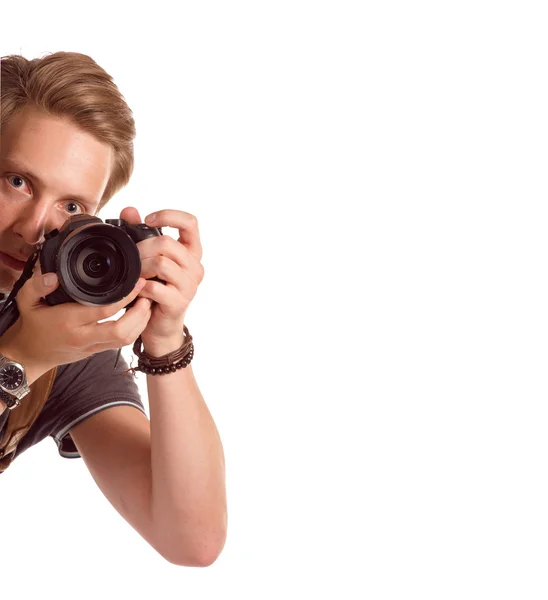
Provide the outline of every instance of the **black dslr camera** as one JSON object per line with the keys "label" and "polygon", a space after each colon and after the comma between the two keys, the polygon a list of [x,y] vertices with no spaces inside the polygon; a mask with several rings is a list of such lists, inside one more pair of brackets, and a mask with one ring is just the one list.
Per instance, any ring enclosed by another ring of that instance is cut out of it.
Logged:
{"label": "black dslr camera", "polygon": [[[131,293],[140,276],[141,264],[137,243],[147,238],[163,235],[160,227],[150,227],[143,223],[132,226],[121,219],[108,219],[103,222],[100,218],[86,214],[69,217],[59,230],[54,229],[45,234],[45,243],[37,246],[32,256],[28,259],[21,275],[0,310],[0,336],[15,323],[19,316],[16,300],[17,292],[33,274],[35,263],[39,256],[42,273],[55,272],[59,280],[59,287],[40,301],[53,306],[72,301],[89,306],[106,305],[118,302]],[[136,298],[123,308],[130,309],[136,302]],[[165,284],[163,280],[155,277],[151,279]]]}
{"label": "black dslr camera", "polygon": [[[54,229],[45,234],[45,240],[40,251],[41,273],[56,272],[60,285],[44,299],[50,306],[73,301],[87,306],[106,305],[117,302],[130,294],[139,278],[141,270],[140,254],[136,246],[138,242],[148,238],[162,235],[161,228],[147,226],[143,223],[132,225],[121,219],[106,219],[104,223],[100,218],[86,214],[72,216],[67,219],[60,230]],[[134,305],[137,298],[123,308],[127,309]],[[153,280],[166,283],[154,276]]]}

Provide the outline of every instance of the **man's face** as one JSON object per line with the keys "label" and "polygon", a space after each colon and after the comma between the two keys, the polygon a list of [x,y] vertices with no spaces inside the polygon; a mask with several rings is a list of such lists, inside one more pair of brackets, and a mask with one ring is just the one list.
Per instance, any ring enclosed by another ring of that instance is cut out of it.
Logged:
{"label": "man's face", "polygon": [[83,213],[94,214],[108,182],[113,156],[111,148],[80,129],[67,119],[49,116],[35,109],[26,109],[19,113],[3,128],[0,143],[0,292],[9,292],[21,275],[21,271],[10,267],[1,256],[6,253],[21,259],[27,259],[32,253],[35,245],[44,241],[43,234],[54,228],[60,228],[69,216]]}

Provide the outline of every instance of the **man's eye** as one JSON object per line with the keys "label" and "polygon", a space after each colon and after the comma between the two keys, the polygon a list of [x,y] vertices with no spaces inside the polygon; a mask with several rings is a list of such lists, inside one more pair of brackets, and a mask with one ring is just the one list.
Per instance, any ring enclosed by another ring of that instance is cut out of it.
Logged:
{"label": "man's eye", "polygon": [[[65,204],[68,207],[74,207],[77,209],[79,208],[81,213],[82,213],[86,212],[83,207],[78,204],[74,202],[69,202]],[[71,214],[75,214],[74,211],[75,210],[70,210],[66,211],[69,212]]]}
{"label": "man's eye", "polygon": [[12,186],[18,189],[19,189],[22,183],[26,182],[23,178],[17,175],[12,175],[7,177],[11,184],[11,182],[21,182],[21,184],[15,183],[12,183]]}
{"label": "man's eye", "polygon": [[[86,213],[86,209],[78,203],[70,201],[65,204],[68,214],[77,214],[78,209],[80,209],[80,213]],[[16,175],[9,175],[7,178],[11,185],[16,189],[20,189],[22,184],[27,183],[23,177]]]}
{"label": "man's eye", "polygon": [[[21,186],[21,183],[26,183],[22,176],[16,175],[8,175],[8,180],[11,186],[18,190]],[[67,212],[71,214],[71,215],[76,213],[79,208],[81,213],[85,213],[86,209],[81,205],[76,202],[66,202]]]}

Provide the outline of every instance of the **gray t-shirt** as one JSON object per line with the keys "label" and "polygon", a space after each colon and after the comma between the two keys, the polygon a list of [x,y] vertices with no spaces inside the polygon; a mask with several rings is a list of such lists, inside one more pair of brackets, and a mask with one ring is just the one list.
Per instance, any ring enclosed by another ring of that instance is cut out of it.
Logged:
{"label": "gray t-shirt", "polygon": [[[59,454],[66,458],[81,458],[69,433],[71,428],[96,413],[113,406],[124,405],[133,406],[146,414],[134,377],[131,373],[121,374],[129,367],[121,353],[115,369],[117,350],[112,349],[95,354],[85,359],[58,367],[55,380],[50,394],[40,414],[27,433],[18,444],[14,459],[26,450],[49,436],[57,443]],[[0,416],[0,434],[8,418],[10,412],[7,408]]]}

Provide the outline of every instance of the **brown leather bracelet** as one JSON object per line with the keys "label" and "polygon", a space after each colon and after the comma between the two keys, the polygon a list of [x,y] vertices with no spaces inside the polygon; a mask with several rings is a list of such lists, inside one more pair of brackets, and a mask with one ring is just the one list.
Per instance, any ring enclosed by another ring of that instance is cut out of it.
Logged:
{"label": "brown leather bracelet", "polygon": [[185,324],[184,328],[185,339],[181,347],[175,351],[159,357],[153,357],[141,349],[142,341],[141,336],[138,337],[133,346],[133,352],[139,358],[138,365],[127,370],[123,374],[131,372],[135,375],[136,370],[152,375],[164,375],[186,367],[191,361],[194,355],[194,351],[193,338]]}

